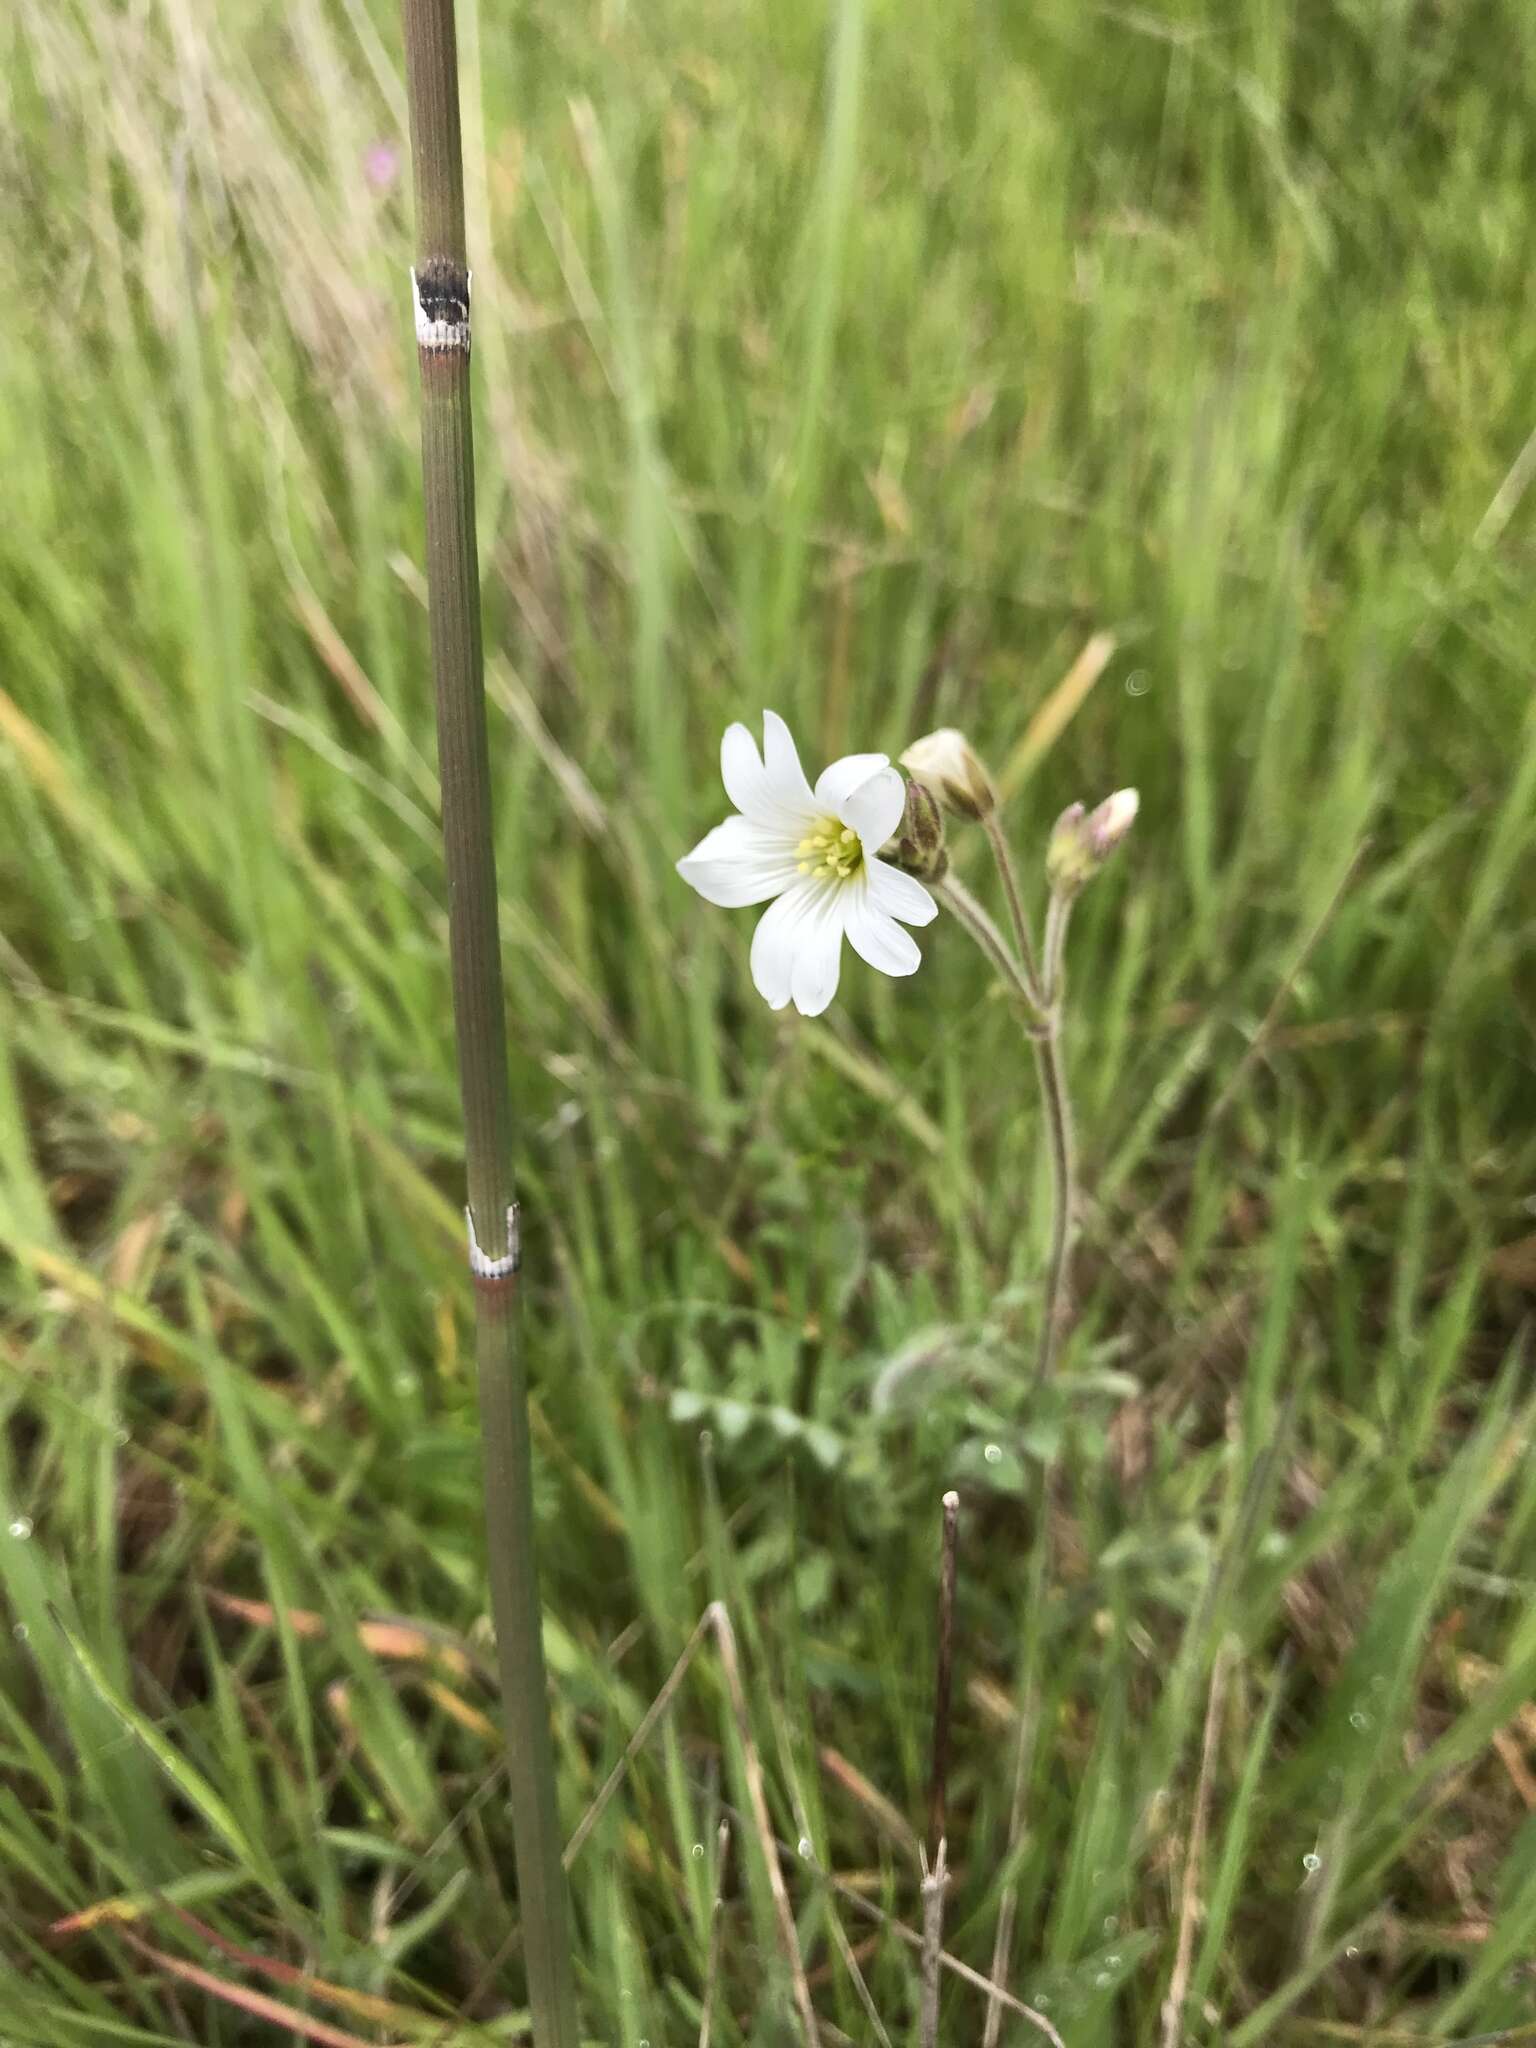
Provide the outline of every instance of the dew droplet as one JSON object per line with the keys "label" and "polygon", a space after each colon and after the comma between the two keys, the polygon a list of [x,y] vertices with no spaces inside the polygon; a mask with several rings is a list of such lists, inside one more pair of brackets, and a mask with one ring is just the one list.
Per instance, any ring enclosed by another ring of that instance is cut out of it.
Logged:
{"label": "dew droplet", "polygon": [[34,1524],[31,1518],[25,1515],[18,1515],[9,1523],[9,1535],[19,1541],[25,1541],[33,1535]]}
{"label": "dew droplet", "polygon": [[1345,1954],[1347,1958],[1352,1959],[1358,1958],[1360,1951],[1358,1946],[1354,1945],[1350,1945],[1346,1947]]}
{"label": "dew droplet", "polygon": [[987,1444],[984,1448],[983,1455],[986,1462],[994,1465],[1001,1462],[1003,1454],[1000,1446],[994,1442]]}
{"label": "dew droplet", "polygon": [[1125,679],[1124,687],[1127,694],[1136,697],[1144,695],[1150,687],[1150,677],[1146,669],[1137,669],[1130,672]]}
{"label": "dew droplet", "polygon": [[24,1622],[19,1621],[13,1625],[12,1633],[16,1641],[24,1643],[29,1639],[29,1626]]}
{"label": "dew droplet", "polygon": [[1112,1975],[1106,1970],[1096,1973],[1094,1983],[1096,1988],[1107,1988],[1112,1982]]}
{"label": "dew droplet", "polygon": [[797,1844],[797,1852],[802,1859],[808,1859],[812,1856],[813,1847],[812,1843],[808,1837],[801,1836]]}
{"label": "dew droplet", "polygon": [[1309,1873],[1314,1873],[1320,1869],[1322,1865],[1321,1856],[1315,1852],[1307,1852],[1302,1859],[1303,1868]]}
{"label": "dew droplet", "polygon": [[127,1446],[131,1439],[129,1430],[124,1427],[120,1427],[113,1432],[113,1443],[120,1448]]}
{"label": "dew droplet", "polygon": [[1106,1967],[1111,1970],[1118,1969],[1121,1965],[1122,1958],[1117,1954],[1110,1954],[1105,1959]]}
{"label": "dew droplet", "polygon": [[1119,1932],[1119,1917],[1113,1913],[1104,1918],[1102,1925],[1105,1936],[1112,1938]]}
{"label": "dew droplet", "polygon": [[691,1855],[694,1860],[700,1860],[704,1857],[705,1851],[704,1846],[702,1842],[697,1842],[692,1845],[691,1851]]}
{"label": "dew droplet", "polygon": [[1038,2009],[1043,2011],[1048,2010],[1051,2004],[1050,1994],[1042,1992],[1036,1995],[1033,2002]]}
{"label": "dew droplet", "polygon": [[1360,1709],[1355,1709],[1349,1716],[1351,1726],[1361,1733],[1367,1730],[1372,1726],[1370,1716]]}

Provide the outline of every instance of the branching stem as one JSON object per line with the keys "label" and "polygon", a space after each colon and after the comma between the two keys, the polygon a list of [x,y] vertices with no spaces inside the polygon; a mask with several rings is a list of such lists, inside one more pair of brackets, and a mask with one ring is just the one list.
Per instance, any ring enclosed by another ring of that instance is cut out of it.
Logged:
{"label": "branching stem", "polygon": [[1048,997],[1049,981],[1042,982],[1035,955],[1032,934],[1018,881],[1016,868],[1006,836],[995,809],[985,815],[984,825],[1004,889],[1019,959],[1033,991],[1037,1005]]}
{"label": "branching stem", "polygon": [[1029,926],[1010,850],[994,817],[985,826],[1003,884],[1018,953],[1012,949],[986,910],[951,873],[932,885],[935,893],[990,961],[1005,987],[1022,1009],[1024,1030],[1031,1043],[1044,1107],[1052,1178],[1052,1214],[1042,1305],[1036,1377],[1041,1384],[1052,1375],[1058,1350],[1078,1200],[1074,1127],[1061,1049],[1065,937],[1071,909],[1071,896],[1054,891],[1047,910],[1043,955],[1036,966]]}
{"label": "branching stem", "polygon": [[931,884],[933,892],[986,955],[1010,994],[1023,1006],[1028,1028],[1037,1028],[1044,1022],[1035,992],[1022,965],[1015,957],[994,921],[982,906],[952,873]]}

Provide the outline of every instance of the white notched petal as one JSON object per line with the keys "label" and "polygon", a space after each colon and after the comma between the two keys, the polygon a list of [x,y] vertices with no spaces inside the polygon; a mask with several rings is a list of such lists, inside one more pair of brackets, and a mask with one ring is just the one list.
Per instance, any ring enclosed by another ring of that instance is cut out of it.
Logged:
{"label": "white notched petal", "polygon": [[813,794],[802,767],[793,738],[785,721],[775,712],[765,709],[763,714],[764,728],[764,762],[768,786],[776,801],[799,817],[812,815],[814,809]]}
{"label": "white notched petal", "polygon": [[769,808],[766,774],[755,739],[745,725],[733,722],[723,734],[721,746],[721,775],[728,797],[737,810],[747,817],[762,820]]}
{"label": "white notched petal", "polygon": [[922,926],[932,922],[939,912],[933,897],[920,881],[885,862],[866,857],[866,869],[871,903],[886,914],[910,924]]}
{"label": "white notched petal", "polygon": [[736,908],[763,902],[791,887],[799,880],[792,843],[786,836],[738,815],[715,827],[690,853],[675,864],[681,877],[708,901],[722,907]]}
{"label": "white notched petal", "polygon": [[836,994],[839,980],[846,911],[853,885],[833,884],[825,886],[800,918],[793,947],[792,991],[796,1007],[803,1016],[816,1017],[826,1010]]}
{"label": "white notched petal", "polygon": [[766,1002],[775,1010],[784,1008],[792,998],[795,953],[801,929],[815,898],[826,890],[826,884],[798,877],[794,885],[771,904],[758,923],[751,944],[750,963],[753,982]]}
{"label": "white notched petal", "polygon": [[906,792],[904,780],[895,768],[883,767],[866,779],[841,801],[838,812],[842,821],[857,832],[868,854],[876,852],[897,830],[905,810]]}
{"label": "white notched petal", "polygon": [[915,972],[922,961],[919,948],[908,932],[874,902],[868,887],[850,887],[845,915],[846,934],[853,948],[869,965],[890,976],[906,976]]}
{"label": "white notched petal", "polygon": [[822,773],[815,786],[815,801],[821,808],[840,814],[841,806],[865,783],[890,764],[886,754],[860,754],[847,756],[832,764]]}
{"label": "white notched petal", "polygon": [[754,737],[744,724],[733,723],[723,736],[721,748],[721,774],[726,791],[736,809],[753,822],[786,831],[797,825],[803,827],[814,814],[813,804],[790,737],[781,720],[767,713],[764,720],[768,735],[768,762],[764,761]]}

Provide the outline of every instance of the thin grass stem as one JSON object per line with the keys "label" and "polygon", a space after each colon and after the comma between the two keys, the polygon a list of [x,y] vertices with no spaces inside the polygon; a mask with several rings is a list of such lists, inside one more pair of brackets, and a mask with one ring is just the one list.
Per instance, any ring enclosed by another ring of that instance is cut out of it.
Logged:
{"label": "thin grass stem", "polygon": [[941,1859],[947,1831],[947,1798],[950,1751],[954,1621],[957,1575],[959,1495],[951,1490],[943,1496],[940,1580],[937,1615],[937,1649],[927,1848],[930,1867],[937,1867]]}
{"label": "thin grass stem", "polygon": [[815,2048],[822,2032],[811,1998],[794,1915],[778,1859],[759,1753],[752,1731],[733,1625],[723,1602],[714,1601],[705,1615],[712,1622],[741,1752],[753,1822],[761,1848],[806,2048]]}
{"label": "thin grass stem", "polygon": [[852,1945],[842,1924],[841,1918],[834,1907],[827,1912],[826,1923],[840,1960],[854,1987],[879,2048],[892,2048],[889,2035],[880,2016]]}
{"label": "thin grass stem", "polygon": [[922,1919],[920,1958],[920,2009],[918,2033],[920,2048],[938,2048],[941,1963],[943,1952],[944,1908],[949,1879],[945,1842],[941,1839],[932,1863],[924,1854],[921,1887]]}
{"label": "thin grass stem", "polygon": [[[775,1837],[774,1846],[779,1860],[785,1867],[806,1870],[853,1911],[886,1930],[912,1950],[922,1951],[924,1936],[856,1889]],[[970,1965],[942,1948],[937,1955],[939,1967],[1001,2004],[1009,2012],[1025,2019],[1039,2030],[1055,2048],[1066,2048],[1053,2022],[1012,1993],[993,1983]]]}
{"label": "thin grass stem", "polygon": [[1213,1781],[1228,1670],[1228,1649],[1225,1643],[1218,1648],[1212,1672],[1202,1743],[1202,1751],[1181,1888],[1180,1913],[1175,1958],[1162,2011],[1162,2048],[1179,2048],[1194,1954],[1195,1931],[1199,1912],[1201,1878]]}
{"label": "thin grass stem", "polygon": [[[1022,1835],[1028,1786],[1029,1751],[1032,1740],[1033,1702],[1029,1703],[1020,1721],[1016,1749],[1006,1855],[1011,1858]],[[1009,1883],[1002,1895],[995,1932],[990,1979],[999,1992],[1006,1992],[1018,1898],[1017,1884]],[[1000,1997],[989,1995],[981,2048],[996,2048],[1000,2034],[1004,2009]]]}
{"label": "thin grass stem", "polygon": [[718,1830],[713,1891],[698,2044],[698,2048],[711,2048],[713,2021],[720,1971],[724,1895],[731,1838],[729,1821],[722,1820]]}
{"label": "thin grass stem", "polygon": [[455,1023],[463,1114],[485,1484],[489,1580],[498,1651],[528,1995],[536,2048],[577,2048],[578,2035],[550,1729],[533,1526],[528,1406],[518,1318],[518,1246],[512,1172],[512,1130],[482,655],[470,395],[470,307],[453,0],[402,0],[416,206],[417,259],[413,279],[420,373],[428,588]]}

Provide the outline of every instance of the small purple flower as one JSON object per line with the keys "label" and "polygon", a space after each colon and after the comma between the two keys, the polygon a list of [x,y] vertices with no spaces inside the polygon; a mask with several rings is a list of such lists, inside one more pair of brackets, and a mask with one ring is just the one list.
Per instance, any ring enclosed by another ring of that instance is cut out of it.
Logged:
{"label": "small purple flower", "polygon": [[392,188],[398,178],[400,167],[400,152],[392,141],[381,139],[371,144],[364,154],[362,167],[366,181],[374,193],[385,194]]}

